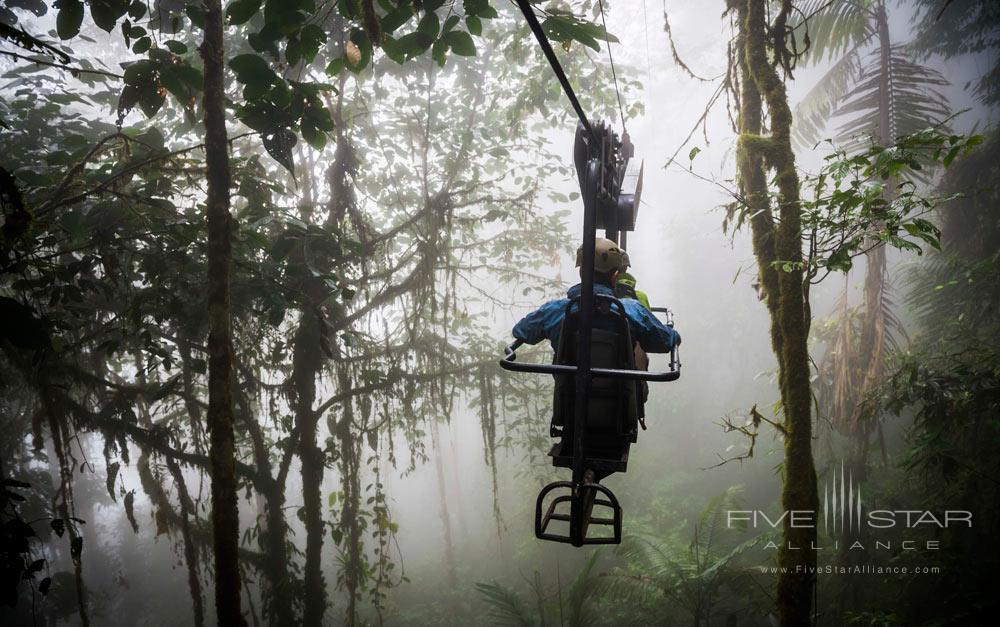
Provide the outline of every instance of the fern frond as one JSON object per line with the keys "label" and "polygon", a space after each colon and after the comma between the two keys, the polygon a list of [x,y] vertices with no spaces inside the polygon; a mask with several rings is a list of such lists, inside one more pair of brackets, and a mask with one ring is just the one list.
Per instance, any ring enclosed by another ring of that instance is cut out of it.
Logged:
{"label": "fern frond", "polygon": [[844,95],[859,76],[861,69],[860,57],[862,53],[858,45],[842,57],[823,75],[795,107],[793,118],[792,138],[796,148],[805,149],[811,148],[821,141],[830,119]]}
{"label": "fern frond", "polygon": [[520,596],[517,592],[500,584],[494,583],[476,583],[475,588],[486,603],[490,605],[490,615],[495,625],[506,627],[535,627],[536,621]]}
{"label": "fern frond", "polygon": [[727,553],[717,559],[699,574],[699,578],[704,579],[711,579],[719,575],[722,570],[729,566],[730,562],[757,545],[768,535],[766,534],[761,534],[737,545]]}
{"label": "fern frond", "polygon": [[[860,0],[849,2],[830,2],[826,0],[807,0],[798,5],[799,10],[790,21],[790,25],[793,29],[798,49],[807,51],[800,60],[805,63],[817,63],[837,58],[846,51],[857,46],[875,33],[870,0]],[[809,45],[807,50],[805,38],[808,33]]]}
{"label": "fern frond", "polygon": [[595,550],[575,579],[570,589],[569,598],[570,605],[569,610],[569,627],[585,627],[592,623],[592,616],[585,611],[589,600],[592,598],[597,578],[591,575],[599,553]]}

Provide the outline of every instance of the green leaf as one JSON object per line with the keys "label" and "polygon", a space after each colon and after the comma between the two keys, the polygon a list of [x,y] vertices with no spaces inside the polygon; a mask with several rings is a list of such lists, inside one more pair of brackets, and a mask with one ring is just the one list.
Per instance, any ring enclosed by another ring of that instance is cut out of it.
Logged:
{"label": "green leaf", "polygon": [[185,13],[194,25],[200,28],[204,29],[204,10],[200,3],[188,3],[185,9]]}
{"label": "green leaf", "polygon": [[78,0],[59,0],[58,6],[59,10],[56,21],[58,34],[61,39],[66,40],[75,36],[79,33],[84,14],[84,10],[83,3]]}
{"label": "green leaf", "polygon": [[434,38],[420,31],[417,31],[403,36],[396,41],[396,45],[398,46],[398,50],[408,58],[413,58],[421,54],[431,47],[432,43],[434,42]]}
{"label": "green leaf", "polygon": [[475,44],[468,32],[460,31],[452,31],[447,34],[444,39],[448,42],[449,47],[455,54],[463,56],[476,56],[476,51]]}
{"label": "green leaf", "polygon": [[482,34],[482,23],[480,18],[475,16],[470,16],[466,18],[466,25],[469,31],[472,35],[479,36]]}
{"label": "green leaf", "polygon": [[166,48],[175,54],[181,55],[187,53],[188,47],[184,43],[174,40],[169,40],[164,43],[164,45]]}
{"label": "green leaf", "polygon": [[440,28],[440,22],[435,12],[428,12],[420,21],[418,25],[417,31],[426,35],[433,39],[438,35]]}
{"label": "green leaf", "polygon": [[489,4],[489,0],[463,0],[464,11],[467,16],[477,16],[483,18],[490,19],[498,17],[497,11]]}
{"label": "green leaf", "polygon": [[447,18],[442,29],[442,33],[446,33],[454,29],[455,26],[460,22],[460,18],[456,15],[452,15]]}
{"label": "green leaf", "polygon": [[[396,39],[391,36],[383,33],[383,37],[381,47],[384,53],[392,60],[401,65],[406,62],[406,56],[404,52],[400,47]],[[328,67],[328,74],[330,69],[329,67]],[[340,58],[337,61],[342,61]]]}
{"label": "green leaf", "polygon": [[380,24],[383,35],[390,34],[408,21],[413,15],[413,11],[411,4],[403,2],[386,15],[381,18]]}
{"label": "green leaf", "polygon": [[327,140],[326,134],[319,130],[310,119],[303,117],[300,127],[304,140],[317,150],[321,150],[325,147]]}
{"label": "green leaf", "polygon": [[131,50],[136,54],[142,54],[146,52],[151,48],[152,40],[148,37],[142,37],[136,41]]}
{"label": "green leaf", "polygon": [[954,146],[956,147],[951,148],[947,154],[942,161],[943,165],[946,167],[950,166],[950,165],[963,149],[959,146]]}
{"label": "green leaf", "polygon": [[286,46],[285,53],[285,59],[289,66],[295,66],[302,57],[301,42],[296,38],[290,37]]}
{"label": "green leaf", "polygon": [[263,144],[269,155],[290,172],[294,177],[294,165],[292,153],[292,149],[297,141],[296,134],[286,128],[284,128],[263,136]]}
{"label": "green leaf", "polygon": [[177,100],[184,107],[191,107],[195,98],[201,87],[201,72],[192,66],[178,64],[164,67],[160,74],[160,82]]}
{"label": "green leaf", "polygon": [[334,76],[340,73],[344,69],[345,65],[345,60],[342,58],[336,58],[330,62],[327,66],[325,70],[326,74],[330,76]]}
{"label": "green leaf", "polygon": [[114,502],[116,502],[115,489],[114,491],[117,476],[120,469],[120,462],[115,462],[107,467],[106,487],[109,495]]}
{"label": "green leaf", "polygon": [[138,103],[144,114],[148,117],[153,117],[159,110],[162,106],[165,100],[165,96],[157,89],[148,89],[143,91],[139,98]]}
{"label": "green leaf", "polygon": [[235,0],[226,9],[226,16],[230,25],[240,25],[249,21],[258,11],[261,4],[261,0]]}
{"label": "green leaf", "polygon": [[230,60],[229,66],[236,74],[238,82],[248,85],[254,85],[260,88],[264,88],[276,82],[277,77],[267,61],[258,55],[254,54],[241,54]]}
{"label": "green leaf", "polygon": [[128,10],[128,3],[124,0],[90,0],[90,7],[91,17],[97,26],[109,33],[113,31],[117,23],[117,20],[126,14]]}
{"label": "green leaf", "polygon": [[438,39],[432,46],[432,57],[439,67],[444,67],[447,57],[448,45],[446,41],[442,39]]}
{"label": "green leaf", "polygon": [[318,53],[321,45],[327,41],[327,35],[325,31],[315,24],[309,24],[302,28],[299,37],[302,56],[307,62],[312,62]]}
{"label": "green leaf", "polygon": [[145,16],[147,11],[147,8],[143,0],[133,0],[129,6],[128,11],[129,16],[134,20],[138,20]]}

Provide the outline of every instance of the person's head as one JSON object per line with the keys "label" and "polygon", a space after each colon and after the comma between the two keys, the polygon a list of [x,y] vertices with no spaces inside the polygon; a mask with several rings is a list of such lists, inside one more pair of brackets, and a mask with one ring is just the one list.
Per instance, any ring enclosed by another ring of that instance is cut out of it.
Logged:
{"label": "person's head", "polygon": [[[623,267],[625,256],[624,251],[620,249],[614,241],[604,238],[596,238],[595,244],[594,267],[594,282],[614,287],[619,273]],[[581,268],[582,273],[583,250],[582,245],[577,251],[576,265]]]}

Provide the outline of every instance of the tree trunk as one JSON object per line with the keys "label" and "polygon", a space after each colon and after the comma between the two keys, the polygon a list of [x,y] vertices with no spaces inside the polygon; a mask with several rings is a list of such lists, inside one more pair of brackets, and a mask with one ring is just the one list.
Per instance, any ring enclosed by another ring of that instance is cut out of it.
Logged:
{"label": "tree trunk", "polygon": [[[735,3],[739,19],[737,47],[743,89],[739,125],[738,173],[752,212],[762,208],[766,214],[771,212],[764,167],[774,171],[777,188],[777,220],[771,215],[752,219],[753,241],[772,323],[771,338],[778,362],[781,404],[784,414],[785,460],[783,470],[782,504],[785,511],[816,511],[818,506],[815,472],[811,448],[812,437],[810,372],[807,342],[809,325],[808,304],[802,266],[802,243],[799,186],[790,139],[791,116],[784,84],[769,53],[781,55],[770,39],[772,29],[766,19],[765,0],[745,0]],[[791,526],[789,516],[784,517],[784,540],[778,556],[781,572],[778,580],[777,603],[782,626],[809,624],[816,562],[814,526]],[[771,127],[769,136],[762,136],[762,102],[766,105]],[[784,0],[778,20],[784,20],[790,9],[790,0]],[[775,269],[775,261],[784,262],[781,270]],[[785,33],[782,24],[775,31]],[[784,47],[783,39],[776,43]]]}
{"label": "tree trunk", "polygon": [[[353,419],[353,400],[347,399],[343,404],[343,415],[336,425],[344,497],[342,507],[340,526],[346,542],[346,558],[343,573],[343,584],[348,596],[345,617],[345,626],[354,627],[358,624],[357,601],[361,593],[365,575],[361,542],[362,531],[358,519],[361,507],[360,466],[360,445],[352,431]],[[344,366],[337,366],[338,389],[345,390],[351,389],[352,385],[351,377]]]}
{"label": "tree trunk", "polygon": [[[301,317],[294,341],[293,371],[292,378],[296,390],[295,419],[300,432],[299,441],[306,539],[306,557],[304,573],[305,589],[305,605],[303,619],[304,625],[321,625],[327,605],[326,585],[322,570],[322,551],[325,529],[322,514],[322,485],[326,464],[325,454],[318,444],[318,422],[321,417],[314,408],[316,393],[316,381],[325,363],[323,329],[327,322],[327,313],[323,303],[327,295],[324,284],[307,266],[304,248],[296,251],[294,259],[300,267],[302,279],[301,288],[303,302],[300,307]],[[344,80],[342,76],[339,88],[335,119],[339,129],[335,156],[328,173],[331,187],[331,195],[325,227],[329,229],[339,228],[344,215],[353,204],[353,196],[349,187],[350,162],[353,158],[353,151],[342,127],[341,107],[343,99]],[[337,388],[346,391],[350,388]]]}
{"label": "tree trunk", "polygon": [[231,256],[230,175],[225,114],[223,13],[220,0],[205,0],[204,39],[200,50],[204,65],[204,89],[208,240],[209,404],[207,419],[210,438],[212,489],[212,523],[214,542],[216,608],[219,625],[246,625],[241,612],[240,591],[241,584],[238,559],[239,531],[232,391],[232,355],[230,293],[230,274]]}
{"label": "tree trunk", "polygon": [[[846,467],[851,481],[859,485],[867,480],[868,450],[876,418],[864,410],[869,395],[880,383],[889,333],[886,303],[888,287],[886,276],[886,252],[884,246],[877,246],[866,254],[866,273],[864,287],[864,310],[856,368],[860,368],[860,385],[854,397],[855,405],[850,414],[847,431],[848,447],[846,454]],[[888,147],[894,142],[892,116],[891,42],[885,3],[880,1],[875,7],[875,23],[879,49],[879,81],[876,140],[879,146]],[[865,587],[853,578],[846,578],[841,592],[840,611],[846,613],[860,610],[864,605]],[[859,564],[864,557],[858,551],[849,551],[846,541],[841,547],[839,558],[842,565],[851,566]],[[888,204],[892,198],[892,185],[886,185],[883,197]],[[866,538],[862,527],[855,539],[864,542]]]}
{"label": "tree trunk", "polygon": [[287,523],[284,516],[284,486],[275,482],[264,495],[266,506],[265,526],[263,533],[262,545],[267,556],[268,570],[273,571],[269,575],[272,596],[270,608],[271,624],[276,625],[294,624],[294,617],[292,597],[292,582],[290,577],[286,575],[289,563],[286,541],[287,533]]}
{"label": "tree trunk", "polygon": [[432,444],[435,460],[435,467],[440,500],[439,505],[439,513],[443,530],[445,546],[444,558],[447,571],[449,584],[454,587],[457,582],[451,524],[448,510],[446,489],[442,457],[444,452],[440,442],[439,423],[434,419],[431,428]]}
{"label": "tree trunk", "polygon": [[[865,311],[861,336],[861,365],[863,369],[863,378],[858,400],[864,402],[865,398],[878,384],[881,378],[888,331],[886,303],[886,254],[884,246],[877,246],[866,254],[866,275],[864,292]],[[880,146],[887,147],[894,143],[892,117],[891,43],[887,16],[884,3],[880,2],[876,8],[876,28],[879,42],[880,58],[877,141]],[[867,420],[859,406],[852,415],[853,437],[850,465],[856,480],[863,481],[866,475],[867,459],[867,448],[872,429],[871,420]],[[888,204],[892,199],[892,185],[888,184],[882,196]]]}
{"label": "tree trunk", "polygon": [[317,430],[318,414],[313,408],[316,390],[316,378],[322,365],[323,357],[320,346],[321,341],[319,327],[321,323],[314,311],[304,310],[295,336],[293,378],[296,391],[296,423],[300,429],[299,451],[301,462],[304,518],[306,534],[306,557],[304,573],[305,587],[303,625],[321,625],[326,606],[326,592],[321,563],[324,529],[322,514],[321,486],[325,467],[324,453],[317,444]]}

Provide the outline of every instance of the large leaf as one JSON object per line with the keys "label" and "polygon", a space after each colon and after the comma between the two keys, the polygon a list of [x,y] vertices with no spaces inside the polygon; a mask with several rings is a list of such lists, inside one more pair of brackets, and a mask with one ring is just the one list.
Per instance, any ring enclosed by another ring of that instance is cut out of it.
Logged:
{"label": "large leaf", "polygon": [[443,39],[447,42],[449,47],[455,54],[463,56],[475,56],[476,52],[476,48],[471,36],[466,31],[451,31],[445,35]]}
{"label": "large leaf", "polygon": [[83,3],[79,0],[59,0],[57,4],[58,10],[56,23],[58,36],[64,40],[74,37],[79,33],[84,14],[84,8]]}
{"label": "large leaf", "polygon": [[855,47],[833,64],[796,106],[793,118],[792,138],[798,148],[811,148],[823,139],[823,135],[834,112],[841,101],[861,72],[860,49]]}
{"label": "large leaf", "polygon": [[817,63],[828,60],[834,60],[869,40],[875,31],[874,22],[875,15],[871,0],[842,1],[818,0],[807,0],[795,6],[799,10],[793,13],[789,21],[798,50],[804,53],[800,60],[805,63]]}
{"label": "large leaf", "polygon": [[127,0],[90,0],[89,4],[90,8],[91,16],[97,26],[109,33],[114,30],[118,20],[128,12],[128,4]]}
{"label": "large leaf", "polygon": [[[832,115],[849,117],[837,130],[836,139],[850,150],[861,149],[875,138],[886,145],[893,142],[899,137],[913,134],[935,123],[945,120],[950,114],[947,100],[935,87],[948,85],[948,81],[935,70],[914,62],[902,46],[895,46],[891,49],[888,76],[884,76],[880,54],[876,50],[870,54],[855,84],[842,98]],[[890,104],[889,127],[886,131],[886,137],[879,137],[878,118],[880,87],[883,83],[888,85]]]}
{"label": "large leaf", "polygon": [[261,0],[233,0],[226,9],[226,15],[230,25],[240,25],[245,23],[251,19],[259,10],[261,5]]}
{"label": "large leaf", "polygon": [[230,68],[235,72],[238,81],[244,84],[271,84],[276,79],[276,75],[266,60],[260,56],[255,54],[241,54],[232,58],[229,63]]}
{"label": "large leaf", "polygon": [[297,141],[296,134],[286,128],[283,128],[263,136],[263,144],[269,155],[294,175],[294,166],[292,150]]}

